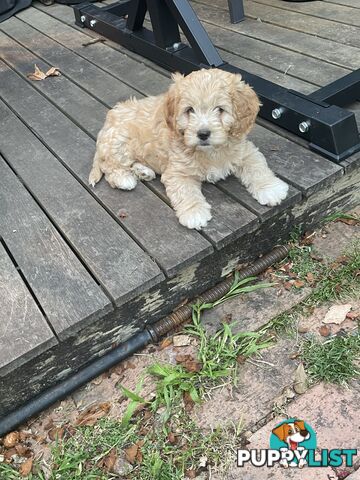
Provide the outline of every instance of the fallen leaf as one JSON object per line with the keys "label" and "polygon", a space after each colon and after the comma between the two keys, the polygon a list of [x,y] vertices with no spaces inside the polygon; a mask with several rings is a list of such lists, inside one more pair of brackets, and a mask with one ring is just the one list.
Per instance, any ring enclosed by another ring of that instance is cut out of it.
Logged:
{"label": "fallen leaf", "polygon": [[30,458],[21,464],[19,470],[19,474],[23,477],[25,477],[29,475],[32,469],[33,464],[33,460],[34,459]]}
{"label": "fallen leaf", "polygon": [[108,472],[113,472],[115,464],[117,460],[117,456],[116,449],[112,448],[109,453],[105,456],[97,463],[98,467],[103,469]]}
{"label": "fallen leaf", "polygon": [[322,325],[319,329],[319,331],[320,335],[324,337],[328,337],[331,333],[331,331],[330,327],[326,325]]}
{"label": "fallen leaf", "polygon": [[188,335],[177,335],[173,337],[173,345],[176,347],[186,346],[190,345],[191,339],[192,338]]}
{"label": "fallen leaf", "polygon": [[185,409],[186,412],[188,413],[192,411],[194,407],[195,403],[191,397],[189,392],[184,392],[183,394],[183,398]]}
{"label": "fallen leaf", "polygon": [[325,316],[323,320],[323,323],[328,324],[332,323],[340,325],[345,319],[347,315],[350,311],[353,305],[349,304],[345,304],[343,305],[333,305],[328,311]]}
{"label": "fallen leaf", "polygon": [[191,361],[195,358],[192,355],[188,354],[177,354],[175,358],[176,362],[182,364],[188,361]]}
{"label": "fallen leaf", "polygon": [[307,246],[312,245],[314,241],[315,237],[315,232],[305,232],[304,236],[303,237],[300,242],[300,245]]}
{"label": "fallen leaf", "polygon": [[87,42],[82,43],[82,46],[85,47],[86,47],[93,44],[100,42],[104,42],[106,40],[102,38],[95,38],[93,39],[92,39]]}
{"label": "fallen leaf", "polygon": [[60,76],[61,74],[58,68],[54,67],[52,67],[45,73],[46,77],[53,76]]}
{"label": "fallen leaf", "polygon": [[103,403],[97,404],[90,407],[82,413],[80,414],[75,423],[76,425],[83,426],[92,426],[101,418],[108,414],[110,410],[111,406],[109,402],[105,402]]}
{"label": "fallen leaf", "polygon": [[202,363],[197,360],[190,360],[188,361],[187,361],[182,364],[185,369],[189,372],[198,372],[202,370]]}
{"label": "fallen leaf", "polygon": [[304,287],[305,283],[305,282],[301,280],[297,280],[296,281],[295,280],[293,284],[296,288],[300,288]]}
{"label": "fallen leaf", "polygon": [[176,435],[172,432],[169,433],[167,438],[168,438],[169,443],[173,445],[177,443],[177,440]]}
{"label": "fallen leaf", "polygon": [[185,475],[187,477],[190,479],[192,479],[196,477],[196,470],[190,469],[188,470],[186,470]]}
{"label": "fallen leaf", "polygon": [[142,462],[142,458],[143,458],[141,451],[141,447],[142,447],[144,443],[143,441],[139,441],[129,447],[125,450],[125,457],[128,462],[133,465],[135,462],[140,463]]}
{"label": "fallen leaf", "polygon": [[334,221],[339,222],[352,226],[356,225],[360,223],[360,219],[353,218],[349,218],[343,217],[344,218],[339,218]]}
{"label": "fallen leaf", "polygon": [[32,451],[28,447],[20,443],[16,445],[15,448],[16,451],[19,456],[28,458],[32,456]]}
{"label": "fallen leaf", "polygon": [[162,350],[168,347],[173,343],[173,339],[170,337],[165,337],[161,342],[159,346],[159,350]]}
{"label": "fallen leaf", "polygon": [[313,284],[315,281],[315,277],[313,273],[312,272],[308,272],[306,276],[306,279],[309,284]]}
{"label": "fallen leaf", "polygon": [[347,313],[346,318],[348,318],[352,320],[357,320],[355,319],[360,318],[360,310],[354,310],[356,311],[351,311]]}
{"label": "fallen leaf", "polygon": [[6,448],[11,448],[15,446],[18,443],[19,439],[19,433],[16,431],[8,433],[4,438],[3,443],[3,444],[5,447]]}
{"label": "fallen leaf", "polygon": [[244,364],[246,360],[246,356],[242,354],[239,354],[236,359],[236,362],[239,364]]}
{"label": "fallen leaf", "polygon": [[27,74],[27,78],[34,81],[40,81],[45,79],[50,76],[59,76],[60,72],[58,68],[54,67],[51,67],[45,74],[35,63],[34,69],[34,73]]}
{"label": "fallen leaf", "polygon": [[49,439],[53,441],[57,440],[61,440],[63,438],[65,430],[63,427],[54,427],[48,431],[48,435]]}
{"label": "fallen leaf", "polygon": [[305,393],[308,389],[308,385],[307,376],[305,371],[304,366],[301,362],[295,371],[293,388],[296,393],[301,394]]}
{"label": "fallen leaf", "polygon": [[290,281],[288,281],[283,284],[284,288],[287,290],[291,290],[294,283],[294,281],[292,280]]}
{"label": "fallen leaf", "polygon": [[9,460],[13,457],[11,456],[17,455],[17,452],[15,448],[12,448],[5,450],[4,455],[5,460]]}

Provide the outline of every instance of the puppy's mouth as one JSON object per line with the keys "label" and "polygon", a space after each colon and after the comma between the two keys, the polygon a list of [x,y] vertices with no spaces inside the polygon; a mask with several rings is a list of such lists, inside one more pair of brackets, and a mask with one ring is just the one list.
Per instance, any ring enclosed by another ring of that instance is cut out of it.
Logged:
{"label": "puppy's mouth", "polygon": [[203,141],[201,141],[197,144],[197,148],[201,148],[202,150],[202,148],[206,149],[212,146],[210,142],[207,140]]}

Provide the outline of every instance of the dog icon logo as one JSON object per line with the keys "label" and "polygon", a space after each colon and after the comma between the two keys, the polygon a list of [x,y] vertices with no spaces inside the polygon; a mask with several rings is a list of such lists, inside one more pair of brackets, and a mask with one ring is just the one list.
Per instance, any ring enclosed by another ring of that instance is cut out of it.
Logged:
{"label": "dog icon logo", "polygon": [[272,431],[270,442],[270,448],[279,449],[282,453],[282,457],[279,464],[283,466],[284,468],[293,467],[303,468],[307,463],[306,454],[309,449],[316,449],[316,434],[310,426],[302,420],[296,419],[289,419],[276,426]]}

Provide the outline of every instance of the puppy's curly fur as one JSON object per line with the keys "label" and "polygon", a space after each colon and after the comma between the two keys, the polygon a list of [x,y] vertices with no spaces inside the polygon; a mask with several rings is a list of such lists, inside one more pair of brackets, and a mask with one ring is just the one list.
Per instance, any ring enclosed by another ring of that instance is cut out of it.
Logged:
{"label": "puppy's curly fur", "polygon": [[268,166],[265,158],[246,136],[253,126],[259,110],[260,103],[254,91],[242,81],[241,76],[216,69],[207,70],[203,69],[192,73],[185,77],[180,74],[173,75],[173,83],[165,94],[140,100],[132,99],[118,104],[108,112],[105,124],[98,136],[95,158],[89,181],[93,186],[100,180],[103,174],[112,187],[127,190],[135,188],[138,179],[151,180],[160,173],[168,196],[181,224],[189,228],[202,229],[211,218],[210,207],[201,191],[201,181],[215,182],[232,174],[239,178],[254,198],[262,205],[277,205],[286,197],[288,188],[286,184],[275,176]]}

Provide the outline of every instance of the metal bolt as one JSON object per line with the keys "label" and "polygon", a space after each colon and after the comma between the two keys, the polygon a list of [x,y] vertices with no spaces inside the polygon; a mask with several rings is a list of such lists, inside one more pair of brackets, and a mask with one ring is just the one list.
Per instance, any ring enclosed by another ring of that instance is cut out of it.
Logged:
{"label": "metal bolt", "polygon": [[95,19],[91,19],[93,20],[90,20],[90,27],[94,27],[96,25],[97,21]]}
{"label": "metal bolt", "polygon": [[84,23],[86,19],[86,16],[84,15],[83,14],[80,18],[81,22]]}
{"label": "metal bolt", "polygon": [[283,107],[279,107],[272,110],[272,118],[277,119],[279,119],[282,115],[284,113],[284,109]]}
{"label": "metal bolt", "polygon": [[181,46],[181,43],[174,43],[173,45],[173,49],[176,50]]}
{"label": "metal bolt", "polygon": [[304,121],[299,124],[299,129],[301,133],[305,133],[309,131],[310,125],[310,121]]}

